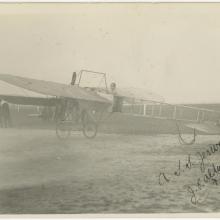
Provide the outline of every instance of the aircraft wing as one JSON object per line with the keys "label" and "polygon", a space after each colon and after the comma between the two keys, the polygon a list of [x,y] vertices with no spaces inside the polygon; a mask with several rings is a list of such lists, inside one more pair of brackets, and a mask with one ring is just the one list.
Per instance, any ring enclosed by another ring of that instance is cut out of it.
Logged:
{"label": "aircraft wing", "polygon": [[78,99],[88,101],[103,103],[108,103],[110,102],[106,99],[100,96],[94,92],[86,90],[86,89],[78,87],[77,85],[73,86],[54,82],[40,80],[29,78],[11,75],[5,74],[0,74],[0,80],[15,86],[35,92],[42,94],[47,95],[58,97],[62,97]]}
{"label": "aircraft wing", "polygon": [[152,92],[145,89],[142,89],[130,87],[128,88],[118,88],[116,94],[114,95],[130,99],[138,100],[143,101],[151,101],[160,102],[164,102],[164,98],[157,94]]}
{"label": "aircraft wing", "polygon": [[211,122],[205,122],[203,123],[191,123],[185,124],[185,126],[190,128],[195,129],[202,132],[209,134],[220,134],[220,125],[216,125],[215,123]]}
{"label": "aircraft wing", "polygon": [[52,97],[49,98],[45,97],[32,97],[28,96],[14,95],[2,95],[1,93],[0,98],[8,102],[13,104],[24,105],[28,105],[45,106],[55,106],[57,102],[57,99]]}

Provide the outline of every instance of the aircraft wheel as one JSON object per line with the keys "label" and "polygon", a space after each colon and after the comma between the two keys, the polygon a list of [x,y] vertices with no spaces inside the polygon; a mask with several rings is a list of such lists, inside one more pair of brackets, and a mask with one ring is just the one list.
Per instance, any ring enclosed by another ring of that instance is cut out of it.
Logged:
{"label": "aircraft wheel", "polygon": [[56,124],[56,134],[58,138],[64,140],[62,139],[66,139],[70,137],[71,131],[70,127],[64,123],[62,122],[60,122]]}
{"label": "aircraft wheel", "polygon": [[83,133],[85,137],[91,139],[96,137],[97,131],[97,124],[94,122],[90,121],[88,122],[83,124]]}

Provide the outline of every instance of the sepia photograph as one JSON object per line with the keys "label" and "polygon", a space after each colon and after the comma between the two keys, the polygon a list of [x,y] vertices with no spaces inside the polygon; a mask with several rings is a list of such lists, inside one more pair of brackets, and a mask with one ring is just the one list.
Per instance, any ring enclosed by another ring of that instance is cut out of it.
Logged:
{"label": "sepia photograph", "polygon": [[220,45],[220,3],[134,3],[0,3],[0,215],[5,216],[13,214],[125,214],[220,213]]}

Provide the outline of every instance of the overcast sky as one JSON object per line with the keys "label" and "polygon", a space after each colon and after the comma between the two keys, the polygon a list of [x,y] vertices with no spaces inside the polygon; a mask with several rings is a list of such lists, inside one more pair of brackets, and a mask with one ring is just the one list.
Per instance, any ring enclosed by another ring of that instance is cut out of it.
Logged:
{"label": "overcast sky", "polygon": [[108,81],[115,81],[119,87],[139,87],[151,90],[163,96],[167,102],[175,103],[208,102],[220,102],[220,4],[185,4],[155,4],[112,4],[20,4],[0,5],[0,72],[65,83],[69,83],[73,71],[79,71],[83,68],[107,73]]}

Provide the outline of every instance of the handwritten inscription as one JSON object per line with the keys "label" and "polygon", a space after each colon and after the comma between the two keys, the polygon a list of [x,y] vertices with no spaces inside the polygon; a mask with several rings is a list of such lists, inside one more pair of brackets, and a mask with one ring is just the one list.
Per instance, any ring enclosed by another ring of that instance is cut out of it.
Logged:
{"label": "handwritten inscription", "polygon": [[183,163],[180,159],[177,163],[177,166],[175,170],[171,173],[160,172],[159,175],[159,185],[169,184],[171,182],[176,178],[180,177],[181,176],[186,172],[196,168],[199,166],[199,171],[201,175],[201,176],[197,178],[194,184],[188,184],[183,186],[185,190],[186,189],[190,196],[190,199],[191,203],[195,205],[200,202],[200,200],[198,194],[203,191],[203,190],[209,186],[208,184],[219,185],[220,181],[219,182],[218,176],[220,173],[220,164],[216,164],[213,162],[207,164],[207,160],[212,158],[211,157],[218,152],[220,152],[220,143],[209,145],[208,144],[208,148],[203,151],[199,152],[197,152],[195,156],[196,156],[197,160],[193,161],[192,159],[192,155],[188,154],[186,159]]}

